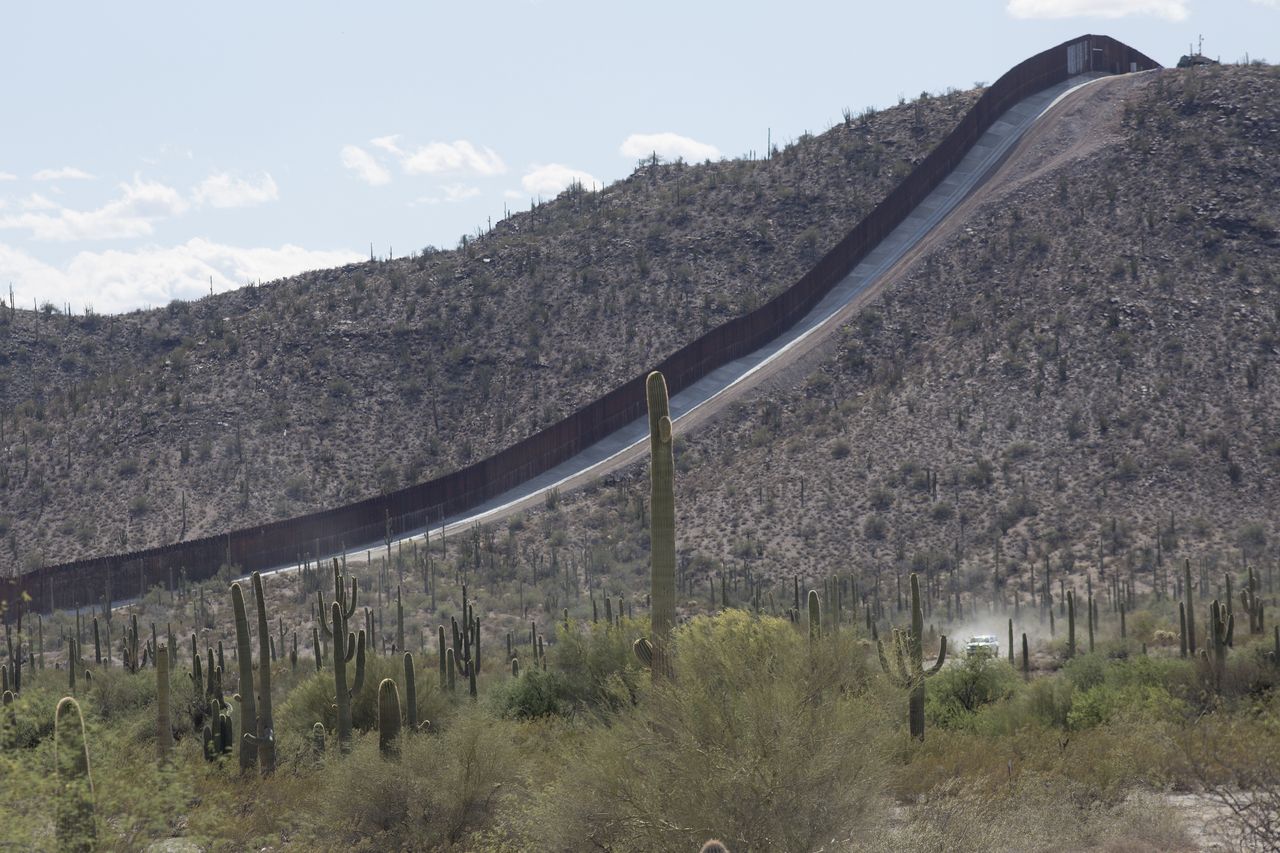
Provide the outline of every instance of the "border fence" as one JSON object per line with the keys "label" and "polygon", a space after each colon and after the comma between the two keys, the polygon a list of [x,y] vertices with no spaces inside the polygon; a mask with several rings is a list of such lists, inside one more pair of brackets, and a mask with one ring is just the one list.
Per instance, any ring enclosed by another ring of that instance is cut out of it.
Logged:
{"label": "border fence", "polygon": [[[178,575],[194,581],[213,577],[223,565],[237,565],[241,571],[263,570],[368,544],[437,525],[445,519],[478,506],[561,463],[645,413],[645,372],[546,428],[489,457],[438,478],[344,506],[164,546],[47,566],[15,577],[0,579],[0,613],[10,620],[18,610],[48,611],[131,597],[157,585],[172,585]],[[658,363],[673,396],[719,367],[765,345],[800,320],[887,235],[954,169],[978,139],[1006,110],[1027,97],[1082,72],[1128,73],[1161,67],[1146,55],[1108,36],[1082,35],[1033,56],[1013,67],[989,87],[949,135],[807,273],[768,302],[703,334]]]}

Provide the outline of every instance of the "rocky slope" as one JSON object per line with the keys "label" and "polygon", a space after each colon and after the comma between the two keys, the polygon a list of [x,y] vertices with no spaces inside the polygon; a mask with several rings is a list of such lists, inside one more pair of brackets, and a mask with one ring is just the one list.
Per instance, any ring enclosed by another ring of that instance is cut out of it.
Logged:
{"label": "rocky slope", "polygon": [[864,214],[953,126],[979,93],[954,93],[854,116],[818,137],[806,136],[765,161],[642,165],[632,176],[596,193],[570,190],[553,202],[510,217],[453,251],[426,250],[409,258],[317,272],[188,303],[115,317],[65,317],[54,311],[0,311],[0,562],[6,571],[126,548],[145,547],[348,502],[438,475],[505,447],[633,376],[707,329],[748,309],[787,286]]}
{"label": "rocky slope", "polygon": [[[927,252],[823,347],[702,429],[681,436],[678,464],[680,550],[706,569],[725,564],[781,575],[826,576],[834,571],[889,572],[959,561],[970,588],[988,589],[999,546],[1002,584],[1025,595],[1031,568],[1049,556],[1055,571],[1092,568],[1099,556],[1148,585],[1157,562],[1273,563],[1280,526],[1280,393],[1280,72],[1274,67],[1230,67],[1207,71],[1166,71],[1135,81],[1122,98],[1081,119],[1085,142],[1066,150],[1051,138],[958,228]],[[554,522],[530,524],[530,530],[567,527],[570,546],[599,540],[601,529],[627,545],[615,570],[621,581],[643,560],[644,534],[633,506],[645,496],[645,470],[638,463],[601,489],[562,498]]]}

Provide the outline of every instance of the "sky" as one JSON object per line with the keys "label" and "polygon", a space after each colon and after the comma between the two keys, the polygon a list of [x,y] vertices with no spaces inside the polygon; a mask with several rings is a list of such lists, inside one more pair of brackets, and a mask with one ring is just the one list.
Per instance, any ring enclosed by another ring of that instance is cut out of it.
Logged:
{"label": "sky", "polygon": [[1112,35],[1170,66],[1202,35],[1205,54],[1228,61],[1280,55],[1280,0],[958,0],[719,2],[649,0],[644,3],[542,1],[313,3],[3,3],[0,50],[0,297],[27,308],[46,302],[105,314],[155,306],[349,261],[448,247],[536,199],[549,200],[575,179],[592,189],[624,178],[649,154],[695,162],[756,152],[835,125],[844,110],[891,106],[904,97],[987,83],[1035,52],[1087,32]]}

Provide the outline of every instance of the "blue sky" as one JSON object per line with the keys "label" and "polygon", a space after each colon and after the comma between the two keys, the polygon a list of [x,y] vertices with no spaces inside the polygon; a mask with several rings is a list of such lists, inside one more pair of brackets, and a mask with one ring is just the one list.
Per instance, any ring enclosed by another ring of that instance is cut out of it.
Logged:
{"label": "blue sky", "polygon": [[537,198],[550,199],[575,176],[589,186],[624,178],[647,151],[697,161],[764,150],[770,130],[775,144],[828,128],[847,109],[892,105],[900,98],[991,81],[1024,57],[1086,31],[1111,34],[1170,66],[1201,33],[1206,53],[1230,61],[1280,51],[1280,0],[900,0],[896,2],[562,2],[558,0],[491,0],[485,3],[247,3],[8,4],[0,31],[0,295],[28,308],[34,300],[106,312],[158,305],[236,286],[365,257],[445,246]]}

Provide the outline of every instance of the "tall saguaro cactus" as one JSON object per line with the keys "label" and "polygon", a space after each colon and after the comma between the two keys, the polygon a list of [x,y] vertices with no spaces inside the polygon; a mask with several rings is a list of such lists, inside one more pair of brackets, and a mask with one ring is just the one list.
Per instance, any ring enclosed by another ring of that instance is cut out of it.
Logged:
{"label": "tall saguaro cactus", "polygon": [[333,636],[333,658],[335,686],[335,697],[338,741],[340,750],[344,751],[349,747],[352,735],[351,695],[347,685],[346,672],[346,664],[355,657],[356,647],[356,637],[345,630],[342,605],[335,601],[332,605],[332,626],[325,629]]}
{"label": "tall saguaro cactus", "polygon": [[1207,655],[1213,675],[1215,692],[1220,692],[1226,667],[1227,648],[1230,644],[1234,620],[1233,615],[1215,599],[1210,606],[1210,618],[1208,642],[1211,653]]}
{"label": "tall saguaro cactus", "polygon": [[[933,666],[926,670],[923,665],[923,646],[922,641],[924,626],[918,576],[914,572],[910,574],[911,626],[909,631],[894,630],[896,677],[899,685],[909,690],[909,728],[912,737],[923,740],[925,729],[924,705],[926,692],[925,683],[926,677],[936,674],[943,666],[946,658],[947,640],[945,634],[940,637],[939,655]],[[886,673],[894,677],[885,654],[883,643],[877,639],[877,646],[880,663]]]}
{"label": "tall saguaro cactus", "polygon": [[55,824],[58,849],[64,851],[91,851],[96,845],[96,833],[94,795],[87,738],[80,707],[73,697],[65,697],[56,705],[54,723],[54,761],[58,782]]}
{"label": "tall saguaro cactus", "polygon": [[1187,650],[1190,655],[1194,656],[1197,650],[1196,641],[1195,618],[1190,564],[1188,558],[1184,563],[1184,595],[1186,618],[1186,636]]}
{"label": "tall saguaro cactus", "polygon": [[259,641],[259,674],[260,690],[258,695],[256,743],[260,770],[264,776],[274,772],[276,763],[274,733],[272,713],[272,697],[270,631],[263,585],[261,574],[256,571],[251,575],[257,606]]}
{"label": "tall saguaro cactus", "polygon": [[237,638],[237,655],[239,671],[240,722],[238,747],[241,772],[249,772],[256,768],[258,755],[256,737],[245,737],[257,731],[257,718],[252,660],[252,649],[243,591],[239,582],[232,584],[232,599]]}
{"label": "tall saguaro cactus", "polygon": [[673,440],[667,386],[662,374],[655,370],[646,378],[646,393],[650,432],[651,472],[651,613],[652,673],[658,677],[668,672],[668,640],[676,619],[674,476]]}
{"label": "tall saguaro cactus", "polygon": [[1067,657],[1074,658],[1076,654],[1075,613],[1075,604],[1074,591],[1068,591],[1066,598],[1068,621],[1068,648]]}

